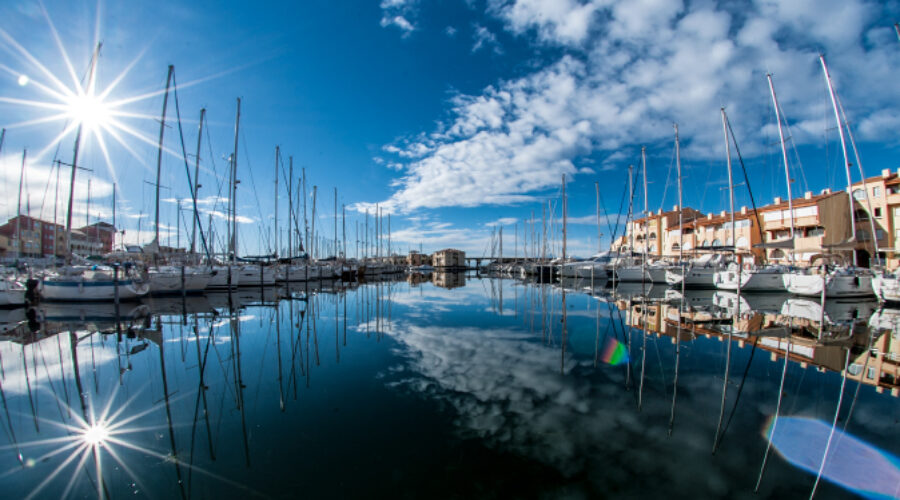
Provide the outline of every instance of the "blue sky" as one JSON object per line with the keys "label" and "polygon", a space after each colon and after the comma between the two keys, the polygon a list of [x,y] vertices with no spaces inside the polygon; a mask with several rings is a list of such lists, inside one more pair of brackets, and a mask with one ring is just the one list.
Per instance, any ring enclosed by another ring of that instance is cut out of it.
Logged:
{"label": "blue sky", "polygon": [[[817,54],[824,53],[857,141],[867,176],[897,167],[900,43],[892,25],[900,12],[898,3],[854,0],[729,2],[525,0],[447,1],[384,0],[380,2],[53,2],[7,2],[0,6],[0,124],[8,129],[0,160],[2,168],[0,215],[15,214],[22,150],[28,148],[24,209],[51,219],[56,188],[53,158],[71,162],[74,130],[54,142],[67,125],[65,119],[49,119],[61,111],[32,103],[59,103],[51,74],[69,89],[86,73],[96,39],[104,42],[96,77],[100,91],[124,74],[105,99],[116,105],[118,127],[88,135],[79,162],[94,171],[78,173],[75,221],[84,221],[91,179],[91,220],[110,217],[112,182],[117,182],[117,221],[127,229],[126,240],[148,242],[151,237],[158,120],[168,64],[174,64],[187,151],[194,154],[200,107],[208,109],[208,137],[203,137],[201,187],[203,220],[225,208],[214,200],[231,150],[236,97],[242,97],[238,203],[242,254],[265,252],[271,245],[275,145],[307,171],[309,189],[319,186],[317,232],[330,239],[333,229],[333,188],[348,207],[348,235],[352,240],[363,210],[379,202],[391,215],[392,243],[398,249],[460,247],[478,256],[488,250],[492,228],[503,223],[505,253],[512,252],[514,225],[532,217],[551,201],[559,218],[560,176],[569,178],[570,251],[585,257],[597,249],[594,185],[598,181],[606,210],[614,220],[622,198],[628,164],[640,165],[640,146],[647,146],[650,209],[669,208],[676,202],[672,124],[677,121],[681,138],[685,204],[710,212],[727,209],[724,148],[719,107],[727,107],[758,203],[787,193],[765,72],[771,72],[790,130],[794,193],[845,185],[834,119]],[[170,99],[162,182],[165,199],[189,198],[173,104]],[[161,232],[175,244],[175,203],[162,202]],[[63,172],[59,216],[62,220],[68,172]],[[285,228],[286,196],[281,196],[280,227]],[[749,198],[741,188],[736,203],[749,206]],[[63,49],[76,76],[71,78]]]}

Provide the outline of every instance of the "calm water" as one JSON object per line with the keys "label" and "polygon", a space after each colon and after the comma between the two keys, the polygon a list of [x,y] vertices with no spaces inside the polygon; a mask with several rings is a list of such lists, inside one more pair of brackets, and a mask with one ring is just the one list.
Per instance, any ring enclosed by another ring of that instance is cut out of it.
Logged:
{"label": "calm water", "polygon": [[[120,314],[134,318],[117,324],[112,306],[49,306],[39,311],[42,319],[14,327],[0,344],[2,403],[0,445],[0,489],[6,498],[109,497],[113,498],[378,497],[595,497],[806,498],[812,493],[825,446],[832,450],[815,492],[817,498],[852,498],[856,494],[835,482],[871,484],[874,479],[897,485],[898,463],[871,450],[900,455],[900,398],[890,395],[897,359],[868,357],[869,349],[898,352],[890,331],[871,332],[864,326],[873,312],[888,321],[891,311],[877,311],[874,303],[829,304],[825,311],[780,296],[746,297],[742,322],[729,321],[728,297],[692,292],[681,302],[640,301],[632,288],[584,290],[584,283],[551,286],[449,275],[420,283],[388,282],[307,291],[303,288],[242,291],[230,297],[226,294],[123,305]],[[783,438],[767,453],[767,436],[777,408]],[[787,458],[800,454],[816,467],[793,465]],[[3,311],[11,328],[25,311]],[[835,325],[818,338],[821,317]]]}

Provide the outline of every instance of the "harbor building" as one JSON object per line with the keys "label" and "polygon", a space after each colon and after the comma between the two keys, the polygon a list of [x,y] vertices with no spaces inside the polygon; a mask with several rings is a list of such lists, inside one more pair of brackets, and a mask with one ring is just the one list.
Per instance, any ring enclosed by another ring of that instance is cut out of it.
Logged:
{"label": "harbor building", "polygon": [[[652,257],[672,256],[671,250],[671,243],[667,244],[666,235],[672,228],[677,226],[679,221],[679,212],[677,204],[672,210],[664,212],[660,210],[647,216],[632,221],[627,225],[625,235],[617,238],[612,247],[613,251],[627,253],[631,245],[633,234],[633,252],[638,253],[643,253],[646,247],[647,254]],[[688,222],[703,216],[701,212],[689,207],[685,207],[682,216],[682,222]],[[678,256],[677,247],[673,255]]]}
{"label": "harbor building", "polygon": [[[793,214],[786,199],[776,197],[772,203],[754,210],[743,207],[735,215],[735,235],[731,234],[730,213],[725,211],[715,214],[705,214],[685,206],[680,227],[678,223],[678,206],[667,212],[657,212],[630,222],[626,227],[626,233],[611,244],[614,252],[628,253],[632,245],[635,253],[647,252],[651,258],[677,258],[681,252],[690,257],[705,252],[730,251],[733,246],[738,253],[753,256],[754,261],[804,266],[815,265],[837,258],[847,264],[855,262],[860,267],[870,267],[876,264],[876,258],[890,269],[900,268],[900,171],[884,170],[881,175],[853,184],[850,197],[845,190],[834,191],[826,189],[817,194],[808,192],[792,201]],[[851,240],[850,205],[852,201],[856,234]],[[794,244],[789,242],[793,220]]]}
{"label": "harbor building", "polygon": [[406,264],[413,267],[420,266],[428,264],[430,260],[428,255],[419,252],[415,250],[410,250],[406,260]]}
{"label": "harbor building", "polygon": [[[774,203],[759,209],[763,222],[763,228],[767,243],[771,244],[789,240],[791,233],[791,219],[793,219],[794,243],[793,250],[778,248],[766,248],[768,262],[772,263],[802,265],[801,266],[813,264],[827,253],[838,252],[852,262],[848,257],[850,250],[839,245],[850,238],[850,231],[848,197],[845,191],[833,192],[826,188],[819,196],[806,191],[803,198],[792,200],[793,210],[793,217],[790,212],[788,202],[776,197]],[[868,255],[864,250],[860,253],[860,266],[867,267],[869,259]]]}
{"label": "harbor building", "polygon": [[[683,241],[685,252],[694,253],[701,252],[730,251],[733,246],[735,251],[747,255],[751,254],[757,259],[761,259],[763,251],[755,247],[762,242],[763,234],[760,228],[760,215],[755,211],[742,207],[740,212],[735,213],[735,224],[736,242],[732,235],[731,217],[728,212],[722,211],[718,215],[710,214],[696,218],[680,227],[676,225],[664,234],[667,246],[667,255],[677,256],[679,252],[679,240]],[[684,235],[680,238],[680,231],[684,231]]]}
{"label": "harbor building", "polygon": [[[25,215],[13,217],[0,227],[0,234],[8,240],[4,256],[15,256],[18,248],[18,255],[32,258],[65,256],[68,250],[68,244],[64,226]],[[105,222],[98,222],[93,224],[72,230],[72,251],[77,254],[88,255],[95,255],[112,252],[116,230],[114,226]]]}
{"label": "harbor building", "polygon": [[463,251],[455,249],[444,249],[435,252],[432,256],[433,266],[437,268],[452,269],[466,269],[465,254]]}

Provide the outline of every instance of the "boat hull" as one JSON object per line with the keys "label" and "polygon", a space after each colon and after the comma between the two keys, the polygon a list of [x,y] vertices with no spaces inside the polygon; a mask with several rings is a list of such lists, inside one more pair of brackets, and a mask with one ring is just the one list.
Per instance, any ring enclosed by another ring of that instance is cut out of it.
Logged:
{"label": "boat hull", "polygon": [[275,269],[271,267],[252,265],[247,265],[237,268],[238,282],[238,286],[244,287],[247,286],[261,286],[274,285],[276,281],[275,276]]}
{"label": "boat hull", "polygon": [[871,276],[859,275],[824,275],[818,274],[784,273],[783,279],[786,290],[796,295],[820,297],[824,288],[826,297],[865,297],[874,295]]}
{"label": "boat hull", "polygon": [[670,269],[666,271],[666,282],[670,285],[681,285],[683,280],[685,288],[697,288],[716,289],[715,278],[715,273],[721,269],[711,268],[693,268],[687,267],[683,275],[680,268]]}
{"label": "boat hull", "polygon": [[740,285],[741,291],[752,292],[778,292],[787,291],[784,285],[783,272],[777,271],[745,270],[736,270],[735,269],[718,271],[714,273],[714,283],[717,289],[726,290],[737,290]]}
{"label": "boat hull", "polygon": [[[93,280],[77,277],[73,278],[53,279],[42,280],[40,284],[40,295],[43,300],[52,301],[111,301],[115,300],[117,285],[111,280]],[[147,294],[150,288],[149,282],[136,282],[130,279],[125,279],[118,282],[118,295],[120,301],[135,300]]]}

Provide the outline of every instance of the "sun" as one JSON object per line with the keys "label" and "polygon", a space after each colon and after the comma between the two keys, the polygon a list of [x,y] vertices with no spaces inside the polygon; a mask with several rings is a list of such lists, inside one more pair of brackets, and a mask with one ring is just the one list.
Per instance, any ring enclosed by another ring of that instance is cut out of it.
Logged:
{"label": "sun", "polygon": [[84,126],[94,132],[102,128],[108,127],[112,123],[113,115],[110,106],[97,96],[86,94],[80,94],[68,98],[64,104],[66,108],[66,113],[69,119]]}
{"label": "sun", "polygon": [[101,422],[98,422],[85,429],[82,434],[82,438],[86,444],[93,446],[102,446],[110,436],[110,432],[106,425]]}

